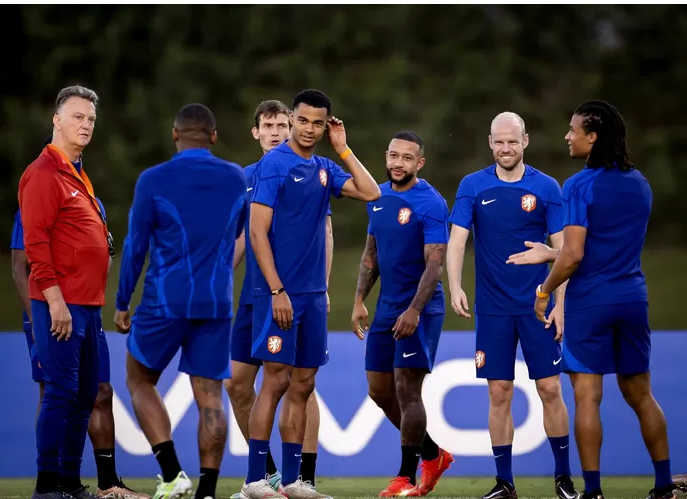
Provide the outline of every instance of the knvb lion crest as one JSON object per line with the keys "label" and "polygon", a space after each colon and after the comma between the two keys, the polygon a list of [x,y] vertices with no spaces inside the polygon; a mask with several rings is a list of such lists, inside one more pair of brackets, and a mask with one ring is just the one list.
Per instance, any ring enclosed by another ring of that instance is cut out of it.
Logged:
{"label": "knvb lion crest", "polygon": [[322,185],[326,187],[327,185],[328,179],[328,175],[326,170],[322,169],[319,172],[319,178]]}
{"label": "knvb lion crest", "polygon": [[475,364],[478,369],[484,366],[485,362],[485,353],[482,351],[478,350],[475,355]]}
{"label": "knvb lion crest", "polygon": [[398,216],[398,220],[401,225],[405,225],[406,224],[410,221],[411,213],[412,213],[410,209],[408,208],[403,208],[399,210]]}
{"label": "knvb lion crest", "polygon": [[535,196],[531,194],[528,194],[521,197],[521,205],[523,210],[527,212],[532,212],[536,207],[536,201],[537,201]]}
{"label": "knvb lion crest", "polygon": [[281,351],[282,345],[282,341],[281,337],[277,336],[269,336],[267,344],[267,348],[270,353],[275,354]]}

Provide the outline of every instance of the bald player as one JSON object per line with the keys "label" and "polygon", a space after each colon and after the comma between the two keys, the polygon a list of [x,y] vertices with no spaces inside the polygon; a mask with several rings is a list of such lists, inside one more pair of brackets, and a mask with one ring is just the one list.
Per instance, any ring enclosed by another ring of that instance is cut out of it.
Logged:
{"label": "bald player", "polygon": [[515,266],[506,263],[510,255],[524,250],[523,241],[544,242],[550,237],[552,246],[558,248],[562,246],[563,211],[561,189],[556,180],[524,163],[523,156],[529,140],[522,117],[506,111],[492,120],[489,142],[496,163],[465,177],[460,183],[450,220],[452,227],[447,253],[447,263],[452,307],[459,316],[469,318],[467,297],[461,281],[466,242],[473,229],[476,276],[475,306],[476,320],[476,353],[475,358],[477,377],[487,379],[489,390],[489,429],[497,472],[496,485],[482,499],[517,499],[512,470],[512,448],[514,429],[511,407],[517,345],[519,340],[528,368],[530,379],[534,379],[544,408],[544,425],[555,459],[555,490],[559,499],[580,499],[570,477],[568,413],[562,397],[560,381],[561,341],[563,333],[563,307],[565,287],[561,286],[546,313],[554,328],[537,320],[532,309],[533,289],[548,276],[548,265]]}

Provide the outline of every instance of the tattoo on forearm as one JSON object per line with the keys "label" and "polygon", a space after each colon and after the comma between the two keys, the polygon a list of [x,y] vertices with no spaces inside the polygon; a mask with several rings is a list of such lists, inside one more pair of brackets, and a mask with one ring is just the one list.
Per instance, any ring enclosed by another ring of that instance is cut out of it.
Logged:
{"label": "tattoo on forearm", "polygon": [[356,297],[360,296],[364,300],[368,295],[375,283],[379,275],[379,267],[377,257],[377,249],[375,237],[368,234],[366,245],[361,261],[357,283]]}
{"label": "tattoo on forearm", "polygon": [[426,266],[422,276],[415,296],[411,304],[417,311],[422,311],[433,295],[443,272],[447,246],[446,244],[427,244],[424,248]]}

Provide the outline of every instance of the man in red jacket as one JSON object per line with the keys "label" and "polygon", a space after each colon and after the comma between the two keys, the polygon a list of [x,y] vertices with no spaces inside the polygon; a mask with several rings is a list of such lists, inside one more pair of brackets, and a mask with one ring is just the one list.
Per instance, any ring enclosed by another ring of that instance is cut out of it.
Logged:
{"label": "man in red jacket", "polygon": [[25,251],[31,268],[29,287],[36,353],[43,372],[45,388],[37,424],[38,476],[33,499],[95,499],[80,483],[80,469],[90,415],[98,392],[99,366],[99,335],[110,252],[107,228],[91,184],[80,162],[81,153],[91,140],[96,118],[97,94],[87,88],[76,86],[63,89],[59,94],[53,119],[53,140],[23,174],[19,186],[19,202],[24,233]]}

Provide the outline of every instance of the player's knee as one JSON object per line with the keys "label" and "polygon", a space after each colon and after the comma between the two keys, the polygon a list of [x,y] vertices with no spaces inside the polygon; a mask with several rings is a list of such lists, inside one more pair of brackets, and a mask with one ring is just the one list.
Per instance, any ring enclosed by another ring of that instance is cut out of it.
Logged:
{"label": "player's knee", "polygon": [[538,393],[541,400],[544,405],[556,403],[562,398],[561,388],[558,376],[549,378],[537,380],[536,384]]}
{"label": "player's knee", "polygon": [[489,391],[490,405],[493,407],[500,407],[509,406],[512,400],[513,394],[513,386],[512,382],[497,380],[489,382]]}
{"label": "player's knee", "polygon": [[291,395],[297,397],[302,400],[308,400],[310,396],[313,392],[315,387],[315,376],[310,377],[298,378],[292,378],[288,389],[290,394]]}
{"label": "player's knee", "polygon": [[653,397],[648,379],[648,377],[642,378],[638,376],[630,377],[624,377],[619,375],[617,378],[619,388],[625,400],[631,408],[636,410],[646,403],[653,401]]}
{"label": "player's knee", "polygon": [[113,389],[111,383],[100,383],[98,387],[98,392],[96,396],[95,404],[94,408],[99,409],[107,409],[112,406],[113,394]]}
{"label": "player's knee", "polygon": [[287,369],[282,369],[264,374],[263,383],[261,391],[266,391],[280,397],[284,395],[289,388],[291,378],[291,374]]}
{"label": "player's knee", "polygon": [[253,384],[245,381],[236,379],[237,380],[225,380],[224,385],[231,401],[232,405],[242,405],[253,398],[254,392]]}
{"label": "player's knee", "polygon": [[396,396],[400,406],[423,399],[422,398],[421,394],[422,388],[422,384],[414,379],[402,376],[397,376],[396,379],[395,386]]}
{"label": "player's knee", "polygon": [[376,404],[379,407],[383,410],[385,410],[393,406],[396,402],[396,396],[395,392],[391,392],[388,390],[381,390],[373,386],[368,386],[368,395]]}
{"label": "player's knee", "polygon": [[601,403],[603,392],[602,388],[591,385],[586,385],[576,384],[574,388],[574,393],[576,406],[594,405],[599,406]]}

